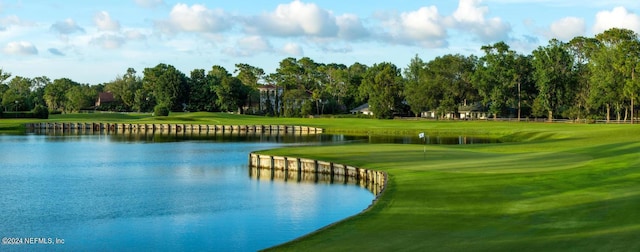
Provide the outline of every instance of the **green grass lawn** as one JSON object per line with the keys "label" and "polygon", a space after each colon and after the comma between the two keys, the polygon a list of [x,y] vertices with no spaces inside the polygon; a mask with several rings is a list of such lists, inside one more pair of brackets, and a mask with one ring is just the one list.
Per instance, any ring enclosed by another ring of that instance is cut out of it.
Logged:
{"label": "green grass lawn", "polygon": [[423,145],[367,144],[284,149],[265,151],[272,154],[305,157],[350,164],[388,172],[390,178],[387,190],[372,208],[361,214],[303,238],[276,248],[280,250],[304,250],[393,251],[400,250],[447,251],[640,251],[640,125],[591,125],[524,123],[462,122],[453,124],[445,122],[421,122],[425,128],[444,128],[450,132],[487,131],[491,134],[518,141],[498,144],[443,146],[427,146],[427,158],[423,159]]}
{"label": "green grass lawn", "polygon": [[[606,125],[489,122],[445,122],[410,120],[381,120],[346,118],[287,119],[203,113],[174,114],[161,122],[217,124],[292,124],[322,127],[328,132],[347,132],[361,134],[414,134],[424,131],[432,135],[475,135],[496,137],[504,142],[497,144],[459,145],[429,145],[424,159],[422,145],[400,144],[356,144],[333,146],[295,147],[264,151],[269,154],[303,157],[348,164],[388,172],[389,178],[386,190],[373,206],[365,212],[275,249],[297,251],[395,251],[399,250],[440,251],[640,251],[640,125]],[[96,121],[159,122],[148,115],[123,115],[115,114],[106,117],[79,115],[62,115],[52,117],[51,121]],[[0,131],[12,130],[25,121],[0,121]]]}

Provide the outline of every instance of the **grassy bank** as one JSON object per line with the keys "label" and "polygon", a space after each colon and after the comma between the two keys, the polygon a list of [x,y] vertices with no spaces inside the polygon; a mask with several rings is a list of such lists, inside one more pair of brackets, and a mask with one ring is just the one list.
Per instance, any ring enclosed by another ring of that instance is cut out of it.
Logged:
{"label": "grassy bank", "polygon": [[406,250],[439,251],[636,251],[640,249],[640,135],[640,126],[628,125],[520,124],[480,122],[455,124],[424,122],[425,126],[463,132],[471,128],[480,127],[492,134],[521,141],[499,144],[452,146],[427,146],[427,158],[423,160],[422,145],[356,145],[282,149],[266,151],[271,154],[298,156],[351,164],[374,169],[387,171],[390,176],[388,189],[373,208],[366,212],[316,233],[276,248],[278,250],[328,250],[387,251]]}
{"label": "grassy bank", "polygon": [[[491,136],[501,139],[506,143],[495,144],[443,146],[429,145],[424,159],[422,145],[396,144],[356,144],[337,146],[300,147],[270,150],[266,154],[305,157],[388,171],[389,185],[377,203],[368,211],[275,249],[298,251],[304,250],[379,251],[411,250],[430,251],[514,251],[636,251],[640,249],[640,140],[640,125],[604,125],[486,122],[451,122],[317,118],[313,119],[287,119],[202,113],[188,113],[160,119],[141,114],[121,115],[63,115],[51,117],[50,121],[89,121],[145,123],[260,124],[292,124],[322,127],[328,132],[347,132],[361,134],[416,134],[423,131],[433,135],[472,135]],[[24,121],[0,121],[0,130],[15,129]]]}

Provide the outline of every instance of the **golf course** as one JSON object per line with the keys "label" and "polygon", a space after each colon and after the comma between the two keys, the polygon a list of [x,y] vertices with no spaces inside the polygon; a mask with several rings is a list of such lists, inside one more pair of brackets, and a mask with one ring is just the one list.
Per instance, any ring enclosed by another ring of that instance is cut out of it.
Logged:
{"label": "golf course", "polygon": [[296,147],[260,151],[261,154],[307,158],[351,165],[369,169],[385,171],[388,175],[387,187],[374,204],[361,213],[293,241],[270,249],[297,251],[640,251],[640,125],[622,124],[594,124],[470,121],[386,120],[352,118],[277,118],[200,112],[196,113],[173,113],[167,117],[152,117],[148,114],[74,114],[52,115],[49,120],[31,119],[0,119],[0,134],[22,133],[24,122],[97,122],[227,124],[253,125],[258,124],[302,125],[323,128],[325,133],[369,135],[398,135],[417,136],[421,131],[430,136],[476,136],[496,139],[500,143],[460,145],[384,144],[355,144]]}

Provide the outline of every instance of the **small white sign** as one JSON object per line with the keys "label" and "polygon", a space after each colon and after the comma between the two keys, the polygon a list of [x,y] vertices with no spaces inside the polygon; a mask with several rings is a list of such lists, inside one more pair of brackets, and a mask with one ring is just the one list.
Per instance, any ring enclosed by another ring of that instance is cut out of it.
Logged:
{"label": "small white sign", "polygon": [[419,133],[419,138],[421,138],[421,139],[425,137],[425,133],[424,132],[420,132],[422,133]]}

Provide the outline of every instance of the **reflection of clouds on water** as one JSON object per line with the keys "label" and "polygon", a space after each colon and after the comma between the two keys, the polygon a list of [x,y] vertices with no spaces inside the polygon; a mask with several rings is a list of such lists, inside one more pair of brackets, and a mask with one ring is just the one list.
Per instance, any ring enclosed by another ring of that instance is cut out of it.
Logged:
{"label": "reflection of clouds on water", "polygon": [[[248,177],[247,164],[248,152],[285,145],[273,142],[236,142],[204,140],[152,143],[147,140],[137,141],[117,140],[111,135],[72,135],[66,136],[25,135],[21,136],[0,136],[0,157],[1,163],[0,178],[0,208],[5,214],[0,216],[0,234],[24,236],[38,235],[64,238],[66,242],[64,250],[79,251],[108,250],[192,250],[253,251],[282,243],[359,212],[371,202],[372,195],[360,188],[292,181],[288,182],[254,180]],[[335,195],[351,195],[347,206],[324,203],[336,201]]]}
{"label": "reflection of clouds on water", "polygon": [[287,188],[288,187],[283,188],[276,193],[276,197],[274,199],[276,203],[276,215],[279,220],[287,220],[292,223],[292,228],[298,228],[299,224],[309,220],[313,216],[317,215],[317,211],[313,208],[309,209],[307,206],[318,204],[315,191],[316,187],[311,184],[299,184],[295,188],[291,187]]}

